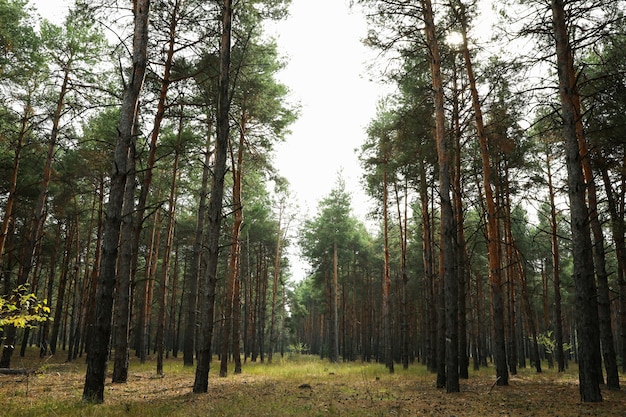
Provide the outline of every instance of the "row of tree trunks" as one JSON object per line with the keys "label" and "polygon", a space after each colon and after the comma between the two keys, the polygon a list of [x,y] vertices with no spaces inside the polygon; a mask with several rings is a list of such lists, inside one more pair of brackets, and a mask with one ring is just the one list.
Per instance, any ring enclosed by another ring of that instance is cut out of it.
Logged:
{"label": "row of tree trunks", "polygon": [[[609,174],[606,161],[604,157],[600,152],[596,152],[595,157],[600,171],[607,197],[607,202],[611,223],[611,232],[614,243],[618,267],[617,270],[617,281],[619,289],[619,320],[621,331],[621,347],[622,345],[621,358],[626,357],[626,280],[625,276],[626,262],[626,248],[624,220],[625,207],[623,193],[621,202],[616,197]],[[624,190],[626,185],[626,172],[623,172],[621,178],[621,189]],[[622,361],[622,372],[626,372],[626,361]]]}
{"label": "row of tree trunks", "polygon": [[[59,127],[65,105],[65,99],[68,92],[70,76],[72,71],[71,64],[64,68],[63,80],[56,103],[56,107],[52,119],[52,129],[50,135],[38,197],[35,206],[24,253],[22,257],[21,268],[15,287],[18,288],[28,283],[34,262],[35,252],[37,244],[43,232],[43,226],[45,221],[47,196],[52,174],[52,166],[54,157],[56,150],[59,133]],[[11,358],[13,353],[16,340],[16,330],[14,326],[8,326],[4,333],[4,340],[2,354],[0,361],[0,368],[6,368],[10,367]],[[17,168],[18,161],[14,161],[14,168]]]}
{"label": "row of tree trunks", "polygon": [[[41,212],[40,226],[33,229],[36,243],[28,263],[35,267],[26,273],[22,267],[18,275],[26,277],[36,294],[45,292],[38,287],[38,277],[48,276],[45,297],[53,302],[54,319],[44,325],[41,332],[23,331],[22,355],[33,340],[32,333],[36,334],[45,354],[49,344],[52,351],[65,350],[69,340],[68,361],[83,353],[88,339],[89,361],[83,396],[89,402],[103,402],[101,375],[106,373],[107,364],[102,359],[111,347],[101,341],[106,338],[114,348],[113,382],[127,381],[129,360],[129,339],[131,331],[137,335],[137,354],[144,362],[153,346],[157,355],[157,373],[162,375],[163,357],[171,348],[176,356],[178,347],[178,334],[183,315],[179,313],[176,326],[175,301],[178,296],[178,249],[174,250],[175,190],[179,153],[176,149],[168,212],[145,216],[153,170],[156,159],[157,137],[167,108],[166,99],[172,67],[177,17],[178,0],[172,13],[168,52],[165,56],[164,71],[146,169],[135,173],[135,139],[139,134],[137,119],[138,97],[144,81],[147,26],[150,2],[134,1],[133,68],[125,88],[115,147],[114,168],[105,220],[101,217],[103,210],[105,177],[99,183],[93,201],[90,228],[79,223],[78,207],[74,207],[75,220],[68,218],[58,222],[57,242],[52,253],[42,253],[41,246],[47,206],[45,194]],[[254,312],[256,353],[262,357],[267,348],[265,341],[265,324],[267,285],[267,261],[262,260],[264,272],[258,276],[260,293],[256,292],[258,314]],[[52,156],[62,114],[61,110],[68,83],[68,69],[65,74],[53,127],[44,176],[50,178]],[[192,340],[189,344],[192,359],[196,349],[193,339],[196,332],[197,290],[188,303],[195,315],[189,321]],[[272,316],[276,317],[277,308],[284,308],[286,301],[285,287],[273,291],[275,301]],[[9,231],[12,217],[10,210],[3,225],[2,246],[9,245],[15,233]],[[235,308],[232,319],[233,351],[238,352],[239,310]],[[146,243],[146,269],[144,277],[136,272],[141,249],[138,243]],[[142,174],[143,183],[138,210],[135,206],[135,179]],[[239,307],[239,279],[235,279],[233,305]],[[228,139],[228,132],[224,133],[224,122],[228,124],[228,110],[222,112],[222,138]],[[225,87],[222,106],[228,103],[228,77],[220,83]],[[282,334],[283,318],[272,321],[277,334]],[[4,292],[8,293],[12,284],[8,273]],[[207,149],[206,171],[208,183],[210,149]],[[205,273],[206,269],[198,258],[198,273]],[[152,314],[153,300],[158,300],[157,314]],[[144,227],[152,215],[151,232]],[[9,263],[16,259],[11,248],[11,255],[6,258]],[[21,141],[16,156],[16,172],[21,148]],[[271,340],[270,352],[277,347],[276,340]],[[88,237],[83,240],[81,234],[86,228]],[[200,249],[205,240],[202,236],[198,241]],[[94,352],[93,337],[99,340]],[[24,122],[24,136],[30,127]],[[207,211],[205,206],[200,218],[204,219]],[[245,147],[242,141],[240,145],[240,156]],[[80,265],[88,265],[81,274]],[[174,269],[170,264],[175,253]],[[179,132],[179,142],[182,134],[182,123]],[[7,269],[12,275],[13,265]],[[181,301],[180,309],[187,305]],[[81,247],[85,240],[88,246]],[[284,353],[284,342],[280,348]]]}
{"label": "row of tree trunks", "polygon": [[[578,117],[576,121],[576,129],[583,176],[586,186],[586,194],[589,211],[589,218],[592,235],[593,258],[595,271],[598,299],[598,315],[602,355],[607,375],[606,386],[612,390],[620,390],[618,367],[613,336],[610,301],[610,293],[606,263],[604,234],[598,212],[598,200],[596,187],[591,164],[591,156],[585,135],[582,118]],[[573,99],[575,107],[580,109],[580,97],[576,94]]]}

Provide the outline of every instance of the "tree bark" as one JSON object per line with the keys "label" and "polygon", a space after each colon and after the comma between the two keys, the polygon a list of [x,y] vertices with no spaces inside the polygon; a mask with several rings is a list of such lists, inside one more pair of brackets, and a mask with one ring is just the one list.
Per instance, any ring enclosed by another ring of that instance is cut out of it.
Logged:
{"label": "tree bark", "polygon": [[[623,195],[621,199],[622,203],[618,204],[619,199],[615,196],[604,157],[598,153],[597,156],[599,160],[598,164],[602,177],[607,197],[607,201],[611,222],[611,230],[612,236],[615,246],[615,250],[618,268],[617,269],[617,282],[619,289],[619,320],[621,331],[621,354],[622,358],[626,357],[626,280],[625,276],[626,268],[626,248],[623,203]],[[623,193],[626,187],[626,173],[622,173],[622,180],[621,189]],[[626,361],[622,361],[622,372],[626,372]]]}
{"label": "tree bark", "polygon": [[382,283],[382,334],[384,346],[383,356],[385,364],[390,373],[394,373],[393,342],[393,323],[390,298],[391,294],[390,259],[388,231],[389,229],[388,201],[388,176],[387,172],[388,168],[387,159],[387,155],[384,155],[383,172],[383,233],[384,255]]}
{"label": "tree bark", "polygon": [[450,173],[449,148],[446,138],[443,81],[441,73],[441,61],[431,0],[421,0],[426,35],[430,56],[430,64],[433,89],[434,93],[435,135],[439,168],[439,187],[441,211],[441,264],[440,269],[447,297],[445,298],[446,322],[446,386],[448,392],[456,392],[460,390],[459,384],[458,357],[458,284],[454,251],[456,243],[456,231],[450,194]]}
{"label": "tree bark", "polygon": [[573,55],[569,41],[564,0],[552,0],[551,4],[554,36],[556,45],[557,67],[565,144],[565,156],[568,178],[568,193],[570,205],[572,240],[572,255],[574,262],[574,271],[576,318],[578,337],[579,377],[581,401],[586,402],[598,402],[602,400],[599,384],[601,378],[599,358],[600,346],[597,294],[594,277],[592,246],[590,234],[589,215],[585,200],[586,187],[582,170],[577,131],[576,127],[577,119],[581,116],[580,109],[575,106],[577,92]]}
{"label": "tree bark", "polygon": [[168,222],[166,230],[166,238],[162,263],[162,270],[161,289],[159,301],[156,342],[157,346],[157,366],[156,371],[158,376],[163,376],[163,362],[166,345],[166,335],[167,320],[166,313],[168,308],[167,304],[169,285],[169,276],[171,260],[171,253],[173,249],[174,230],[175,226],[177,181],[179,174],[179,169],[180,149],[182,144],[183,126],[183,110],[181,105],[181,115],[180,115],[175,153],[172,170],[172,177],[168,202]]}
{"label": "tree bark", "polygon": [[[234,333],[231,339],[231,332],[234,327],[234,310],[241,307],[235,304],[235,290],[239,279],[240,267],[241,244],[240,239],[241,229],[244,221],[242,199],[242,189],[243,155],[245,143],[246,116],[244,111],[241,118],[239,141],[236,161],[231,147],[232,174],[233,176],[233,206],[232,208],[234,217],[231,235],[228,277],[226,291],[225,311],[224,315],[225,319],[221,344],[221,350],[220,377],[226,377],[228,370],[229,349],[231,340],[234,340]],[[239,351],[233,351],[233,355],[240,355]],[[270,362],[271,360],[272,350],[270,347]]]}
{"label": "tree bark", "polygon": [[565,372],[565,357],[563,347],[563,325],[560,278],[560,254],[558,242],[558,227],[556,211],[555,196],[551,167],[551,157],[548,150],[547,161],[546,159],[550,210],[551,234],[552,261],[553,265],[554,310],[555,351],[555,356],[558,372]]}
{"label": "tree bark", "polygon": [[274,263],[273,285],[272,290],[272,302],[270,324],[270,347],[268,359],[270,363],[272,362],[273,352],[276,345],[276,315],[278,286],[280,275],[281,256],[282,250],[281,245],[282,239],[282,217],[284,205],[279,206],[278,222],[276,236],[276,243]]}
{"label": "tree bark", "polygon": [[494,348],[494,358],[496,369],[497,385],[504,386],[508,385],[508,375],[506,349],[504,314],[504,303],[500,249],[500,238],[498,225],[497,210],[492,187],[492,177],[489,139],[485,131],[481,106],[467,40],[467,18],[463,5],[460,3],[460,10],[453,9],[460,19],[463,42],[462,48],[468,79],[480,148],[483,174],[483,183],[487,212],[487,234],[489,277],[493,300]]}
{"label": "tree bark", "polygon": [[87,402],[102,403],[104,399],[104,388],[109,350],[114,286],[115,288],[117,255],[120,234],[121,218],[127,175],[127,165],[137,113],[139,95],[143,86],[147,61],[147,50],[150,0],[135,0],[133,4],[134,20],[133,47],[133,65],[131,78],[125,88],[121,111],[114,157],[115,164],[112,172],[109,199],[104,227],[101,268],[96,293],[96,309],[87,362],[87,368],[83,393],[83,400]]}
{"label": "tree bark", "polygon": [[223,0],[222,15],[222,33],[220,45],[220,67],[219,94],[217,114],[217,134],[215,152],[215,164],[213,172],[213,180],[208,211],[207,252],[207,265],[203,287],[203,299],[201,303],[201,324],[198,351],[198,358],[193,389],[193,393],[206,393],[208,389],[208,378],[211,354],[211,341],[213,330],[213,317],[215,297],[215,290],[217,282],[217,265],[219,254],[219,240],[221,228],[223,196],[230,126],[229,121],[230,97],[229,88],[230,82],[232,13],[232,0]]}
{"label": "tree bark", "polygon": [[131,270],[133,251],[133,234],[134,230],[133,215],[134,207],[136,167],[135,162],[135,139],[133,135],[128,162],[128,175],[124,197],[120,243],[120,249],[117,273],[117,281],[114,317],[114,341],[115,345],[114,354],[114,365],[112,379],[112,383],[126,383],[128,378],[128,371],[130,363],[130,337],[132,298]]}
{"label": "tree bark", "polygon": [[203,166],[201,187],[199,193],[199,204],[197,213],[194,242],[193,247],[193,257],[190,269],[185,278],[189,281],[187,297],[187,309],[184,336],[183,349],[183,358],[184,366],[193,366],[194,358],[196,347],[197,310],[198,306],[198,285],[201,274],[202,252],[204,233],[204,225],[207,209],[206,203],[208,190],[208,185],[210,173],[210,161],[211,153],[210,149],[212,129],[210,117],[208,115],[207,138],[207,142],[205,156]]}

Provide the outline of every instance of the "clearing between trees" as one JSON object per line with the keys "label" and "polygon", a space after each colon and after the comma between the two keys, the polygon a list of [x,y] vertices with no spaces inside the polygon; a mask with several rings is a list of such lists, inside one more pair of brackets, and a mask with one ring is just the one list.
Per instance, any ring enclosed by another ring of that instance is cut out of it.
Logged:
{"label": "clearing between trees", "polygon": [[60,356],[41,361],[34,349],[15,364],[36,372],[26,375],[0,375],[0,416],[152,416],[439,416],[443,417],[462,416],[622,416],[626,411],[626,392],[602,390],[604,401],[600,403],[581,403],[578,385],[578,369],[573,363],[564,374],[548,369],[539,375],[531,368],[522,369],[510,378],[510,385],[505,387],[494,386],[495,372],[493,367],[470,372],[470,379],[461,381],[461,392],[450,394],[435,387],[435,375],[431,374],[420,364],[412,364],[407,371],[397,367],[395,374],[389,374],[384,364],[354,362],[333,364],[313,356],[296,355],[276,356],[272,364],[248,363],[243,366],[243,373],[222,378],[217,376],[218,361],[213,361],[208,394],[192,394],[195,367],[183,367],[182,359],[171,358],[164,361],[164,377],[157,376],[152,357],[144,365],[135,360],[131,363],[129,379],[127,384],[112,384],[108,375],[104,405],[84,404],[81,399],[86,366],[80,362],[64,363]]}

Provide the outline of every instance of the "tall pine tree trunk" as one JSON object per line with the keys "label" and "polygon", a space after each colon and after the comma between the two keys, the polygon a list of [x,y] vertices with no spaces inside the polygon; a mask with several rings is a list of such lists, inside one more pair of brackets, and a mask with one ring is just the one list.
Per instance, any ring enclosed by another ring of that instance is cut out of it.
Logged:
{"label": "tall pine tree trunk", "polygon": [[558,227],[556,211],[555,196],[551,166],[551,156],[547,150],[547,158],[546,162],[547,168],[551,229],[551,242],[553,270],[554,306],[554,317],[555,349],[555,356],[558,372],[565,372],[565,357],[563,347],[563,325],[560,278],[560,254],[558,242]]}
{"label": "tall pine tree trunk", "polygon": [[407,185],[405,181],[404,206],[402,210],[397,184],[394,184],[400,236],[400,263],[401,285],[401,310],[402,315],[401,338],[402,352],[401,356],[403,369],[408,369],[410,352],[410,339],[411,327],[409,324],[408,275],[407,268],[407,233],[408,229],[407,225],[408,219],[407,215],[408,211]]}
{"label": "tall pine tree trunk", "polygon": [[274,262],[273,287],[272,288],[272,302],[270,324],[270,347],[268,361],[271,363],[276,344],[276,335],[277,297],[280,274],[281,256],[282,250],[281,246],[282,240],[282,223],[283,205],[281,204],[279,211],[276,238],[276,244]]}
{"label": "tall pine tree trunk", "polygon": [[453,8],[460,20],[463,40],[462,51],[464,58],[468,79],[480,148],[483,176],[483,186],[487,211],[487,242],[489,270],[489,278],[493,302],[494,349],[494,358],[496,369],[497,385],[508,385],[508,375],[506,351],[503,286],[501,268],[499,231],[495,199],[493,194],[490,149],[489,140],[485,131],[481,106],[467,40],[467,17],[463,5],[459,3],[459,10]]}
{"label": "tall pine tree trunk", "polygon": [[504,177],[505,181],[504,190],[504,205],[505,215],[504,224],[506,263],[506,273],[508,284],[508,317],[509,321],[508,336],[509,371],[513,375],[517,375],[517,364],[518,360],[517,341],[516,286],[516,279],[515,264],[513,252],[515,245],[512,228],[511,210],[510,180],[509,176],[508,161],[504,160]]}
{"label": "tall pine tree trunk", "polygon": [[203,167],[201,187],[199,193],[199,203],[197,214],[193,248],[193,257],[190,268],[185,279],[189,281],[187,296],[187,308],[184,335],[183,348],[183,358],[184,366],[193,366],[194,358],[196,347],[196,339],[198,296],[198,285],[201,274],[202,252],[204,233],[204,225],[207,209],[207,202],[208,185],[210,173],[211,141],[212,127],[210,116],[208,116],[207,137],[207,142]]}
{"label": "tall pine tree trunk", "polygon": [[576,126],[577,120],[581,116],[580,109],[575,106],[577,96],[576,79],[573,57],[568,35],[566,12],[563,0],[551,0],[554,37],[556,45],[557,67],[565,144],[565,156],[568,178],[568,193],[570,206],[572,237],[572,255],[574,262],[574,271],[576,322],[578,337],[579,377],[581,401],[586,402],[598,402],[602,400],[599,384],[601,379],[599,358],[600,342],[597,297],[597,290],[595,285],[592,243],[590,235],[589,214],[585,200],[586,188],[582,168],[578,134]]}
{"label": "tall pine tree trunk", "polygon": [[[619,320],[621,331],[621,354],[622,358],[626,357],[626,280],[625,276],[626,270],[626,250],[623,195],[622,193],[621,204],[614,194],[612,183],[604,157],[599,153],[597,153],[598,164],[602,177],[607,197],[607,201],[611,222],[611,230],[612,236],[615,246],[616,257],[618,266],[617,271],[617,281],[619,288]],[[621,189],[624,194],[626,182],[626,172],[622,172],[622,180]],[[622,372],[626,372],[626,360],[622,360]]]}
{"label": "tall pine tree trunk", "polygon": [[458,270],[457,269],[458,276],[459,294],[458,298],[459,306],[459,375],[461,379],[469,379],[469,360],[467,342],[467,326],[466,307],[467,283],[469,280],[469,273],[464,226],[463,196],[462,179],[461,143],[462,135],[460,121],[460,111],[458,78],[456,60],[454,60],[454,71],[453,116],[453,123],[455,143],[454,150],[454,156],[455,160],[453,184],[453,206],[457,231],[457,242],[456,251]]}
{"label": "tall pine tree trunk", "polygon": [[128,164],[128,176],[124,199],[120,243],[120,250],[117,274],[117,285],[114,316],[114,344],[114,365],[112,383],[127,383],[130,361],[130,333],[132,300],[131,269],[133,253],[133,243],[134,225],[133,220],[136,170],[135,165],[135,137],[133,136]]}
{"label": "tall pine tree trunk", "polygon": [[383,355],[386,366],[390,373],[394,373],[393,342],[393,323],[390,298],[391,296],[390,256],[389,247],[389,240],[388,236],[389,232],[388,197],[388,173],[387,157],[385,154],[383,169],[383,225],[384,257],[382,283],[382,328],[384,348]]}
{"label": "tall pine tree trunk", "polygon": [[441,61],[431,0],[421,0],[426,35],[430,56],[430,64],[433,90],[434,94],[435,134],[439,167],[439,186],[441,213],[441,262],[440,269],[446,293],[445,304],[446,333],[445,338],[446,386],[448,392],[456,392],[460,390],[459,383],[458,360],[458,286],[454,253],[454,248],[456,244],[456,231],[450,194],[451,183],[450,176],[449,147],[447,143],[445,128],[445,118],[443,80],[441,72]]}
{"label": "tall pine tree trunk", "polygon": [[133,5],[134,19],[133,48],[133,65],[131,77],[125,88],[118,128],[118,135],[114,156],[115,165],[111,175],[111,184],[104,228],[101,268],[96,293],[96,310],[87,361],[87,368],[83,394],[83,401],[101,403],[104,399],[104,383],[106,375],[111,327],[113,296],[116,278],[116,268],[124,195],[128,173],[127,166],[136,118],[139,95],[143,86],[147,61],[148,23],[150,0],[135,0]]}
{"label": "tall pine tree trunk", "polygon": [[426,348],[425,356],[428,369],[432,372],[436,372],[436,331],[436,325],[437,321],[436,306],[437,305],[435,292],[434,261],[432,238],[433,233],[429,207],[429,199],[425,165],[424,161],[420,159],[419,164],[420,188],[419,192],[420,196],[421,220],[422,226],[422,243],[423,263],[425,282],[425,298],[427,314],[425,342]]}
{"label": "tall pine tree trunk", "polygon": [[[234,311],[240,307],[239,304],[235,305],[235,290],[239,279],[240,267],[241,244],[240,239],[241,230],[244,219],[243,212],[242,193],[243,154],[245,145],[246,123],[246,116],[244,110],[241,119],[239,141],[236,161],[231,147],[232,174],[233,176],[233,197],[232,208],[234,216],[231,235],[228,278],[226,285],[225,317],[221,347],[220,377],[226,377],[228,369],[229,349],[232,338],[231,333],[234,327]],[[233,352],[235,356],[240,355],[239,351]],[[272,352],[270,348],[270,359]]]}
{"label": "tall pine tree trunk", "polygon": [[156,341],[157,347],[157,375],[163,376],[163,360],[166,347],[167,309],[167,304],[169,285],[169,276],[171,261],[171,253],[173,249],[174,229],[175,229],[177,180],[179,175],[179,161],[182,143],[183,127],[183,110],[181,105],[181,111],[178,128],[177,141],[172,169],[172,177],[168,202],[168,222],[166,230],[166,237],[162,265],[161,291],[160,291]]}
{"label": "tall pine tree trunk", "polygon": [[[602,353],[607,374],[606,388],[613,390],[619,390],[620,386],[617,359],[615,349],[611,319],[610,293],[606,263],[604,235],[598,212],[598,198],[590,160],[591,156],[584,133],[584,128],[580,116],[576,121],[576,127],[583,174],[584,179],[587,186],[587,199],[589,208],[590,224],[593,240],[593,256],[598,288],[598,307],[599,325]],[[575,96],[575,106],[580,109],[580,98]]]}
{"label": "tall pine tree trunk", "polygon": [[229,125],[230,93],[231,40],[232,20],[233,13],[231,0],[223,0],[222,13],[222,34],[220,44],[220,61],[219,94],[217,114],[217,133],[215,153],[215,163],[213,171],[213,180],[208,211],[207,252],[207,265],[203,287],[201,305],[201,324],[198,347],[198,358],[193,389],[193,393],[206,393],[208,389],[208,379],[211,354],[211,341],[213,330],[213,317],[217,279],[217,266],[219,254],[219,240],[221,228],[223,196],[230,126]]}

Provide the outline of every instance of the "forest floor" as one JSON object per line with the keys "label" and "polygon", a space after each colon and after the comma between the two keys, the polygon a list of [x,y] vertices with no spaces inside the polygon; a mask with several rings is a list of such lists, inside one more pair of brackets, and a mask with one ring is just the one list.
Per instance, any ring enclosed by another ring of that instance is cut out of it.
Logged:
{"label": "forest floor", "polygon": [[125,385],[107,382],[104,405],[85,404],[81,400],[85,371],[83,359],[68,363],[57,357],[40,360],[36,351],[29,351],[24,358],[14,357],[14,368],[35,369],[31,375],[0,375],[0,416],[88,416],[92,417],[123,416],[274,416],[431,416],[444,417],[477,416],[535,416],[539,417],[606,416],[626,416],[626,379],[622,379],[622,391],[603,390],[603,403],[580,403],[577,373],[575,366],[560,374],[549,368],[539,375],[528,367],[510,378],[509,387],[495,386],[495,371],[493,367],[470,373],[470,378],[461,382],[461,393],[449,394],[435,387],[435,377],[419,364],[411,365],[407,371],[398,366],[394,374],[389,374],[385,367],[379,364],[351,363],[331,364],[311,356],[274,357],[273,364],[249,363],[243,365],[243,373],[222,378],[217,376],[216,363],[211,368],[208,394],[191,393],[195,367],[183,367],[181,359],[168,359],[164,366],[165,376],[156,376],[156,362],[150,360],[144,364],[132,361],[129,380]]}

